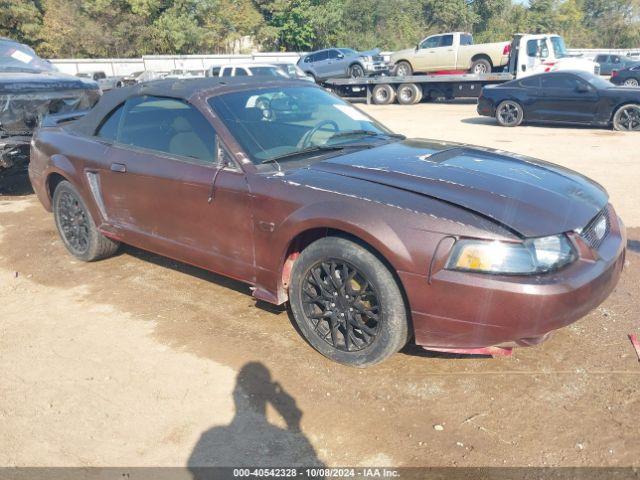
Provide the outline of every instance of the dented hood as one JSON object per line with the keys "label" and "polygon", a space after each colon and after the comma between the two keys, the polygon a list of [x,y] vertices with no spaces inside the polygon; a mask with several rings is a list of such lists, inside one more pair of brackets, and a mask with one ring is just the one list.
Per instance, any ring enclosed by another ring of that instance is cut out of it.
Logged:
{"label": "dented hood", "polygon": [[431,197],[467,209],[494,220],[525,237],[537,237],[551,235],[582,228],[607,204],[608,196],[602,187],[576,172],[542,161],[500,151],[458,144],[418,140],[407,140],[332,158],[312,165],[310,169],[376,183],[397,189]]}

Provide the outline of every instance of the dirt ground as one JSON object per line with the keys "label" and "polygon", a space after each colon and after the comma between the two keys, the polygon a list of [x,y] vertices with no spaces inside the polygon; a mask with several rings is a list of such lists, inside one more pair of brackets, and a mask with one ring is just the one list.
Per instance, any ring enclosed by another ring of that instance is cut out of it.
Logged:
{"label": "dirt ground", "polygon": [[244,285],[129,247],[113,258],[88,265],[71,259],[59,239],[52,220],[25,186],[0,198],[0,466],[117,466],[278,464],[382,466],[640,466],[640,364],[626,334],[640,332],[640,220],[639,159],[640,136],[602,130],[531,127],[504,129],[476,116],[472,103],[410,106],[361,106],[394,130],[412,136],[462,141],[528,154],[574,168],[604,184],[629,229],[629,254],[620,284],[606,302],[582,320],[562,330],[541,346],[517,350],[511,358],[467,357],[428,353],[412,346],[380,366],[361,371],[333,364],[312,350],[297,334],[286,310],[256,303]]}

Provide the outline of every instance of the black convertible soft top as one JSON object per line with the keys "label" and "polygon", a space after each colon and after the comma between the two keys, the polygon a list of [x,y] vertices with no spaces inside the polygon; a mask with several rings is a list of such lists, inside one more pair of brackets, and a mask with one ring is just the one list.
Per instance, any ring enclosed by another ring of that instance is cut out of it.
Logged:
{"label": "black convertible soft top", "polygon": [[85,115],[77,120],[65,124],[65,129],[84,135],[90,136],[94,134],[104,118],[118,106],[130,98],[138,96],[152,96],[173,98],[188,101],[197,94],[204,93],[220,93],[237,89],[265,87],[280,85],[289,85],[294,84],[308,86],[310,82],[290,79],[272,80],[273,77],[244,76],[242,77],[212,77],[189,79],[178,79],[158,80],[111,90],[105,93],[97,104]]}

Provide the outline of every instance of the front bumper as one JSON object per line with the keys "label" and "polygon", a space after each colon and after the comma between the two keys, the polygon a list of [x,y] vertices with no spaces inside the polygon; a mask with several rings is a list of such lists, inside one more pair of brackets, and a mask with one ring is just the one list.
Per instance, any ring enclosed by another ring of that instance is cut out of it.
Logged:
{"label": "front bumper", "polygon": [[557,272],[532,277],[492,275],[467,273],[441,269],[432,275],[430,284],[425,276],[400,273],[410,303],[416,343],[425,347],[454,348],[478,348],[494,346],[533,345],[547,338],[549,333],[574,322],[585,315],[604,301],[616,286],[623,268],[625,257],[626,235],[624,226],[611,208],[613,220],[610,232],[597,251],[591,251],[591,255],[582,256],[571,265]]}
{"label": "front bumper", "polygon": [[389,71],[389,66],[384,62],[363,62],[363,66],[366,74],[369,75],[388,73]]}

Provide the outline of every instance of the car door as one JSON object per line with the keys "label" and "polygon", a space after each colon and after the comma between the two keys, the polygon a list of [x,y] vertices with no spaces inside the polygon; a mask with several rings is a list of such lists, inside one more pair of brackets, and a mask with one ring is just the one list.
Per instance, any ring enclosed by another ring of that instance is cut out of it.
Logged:
{"label": "car door", "polygon": [[130,99],[122,105],[98,131],[97,135],[106,139],[113,137],[107,152],[105,163],[98,173],[103,207],[108,222],[125,241],[173,258],[184,261],[237,278],[248,279],[253,275],[253,246],[250,201],[245,175],[232,161],[210,123],[200,111],[186,102],[175,99],[142,96]]}
{"label": "car door", "polygon": [[325,51],[320,51],[314,54],[313,65],[314,70],[316,73],[316,77],[320,79],[325,79],[331,77],[331,66],[329,62],[328,50],[323,50]]}
{"label": "car door", "polygon": [[609,75],[611,72],[611,66],[609,60],[610,56],[608,55],[603,54],[599,55],[595,58],[595,62],[599,64],[600,66],[600,73],[604,75]]}
{"label": "car door", "polygon": [[438,47],[434,48],[435,52],[434,61],[437,65],[437,70],[454,70],[457,68],[456,63],[456,51],[454,45],[454,34],[448,34],[440,36],[440,43]]}
{"label": "car door", "polygon": [[344,55],[339,50],[335,49],[328,50],[328,73],[329,77],[335,77],[339,78],[347,76],[347,68],[348,66],[344,60]]}
{"label": "car door", "polygon": [[528,121],[538,121],[543,119],[543,114],[542,110],[544,106],[544,98],[541,86],[541,79],[542,75],[534,75],[523,79],[518,82],[518,99],[522,105],[524,110],[524,118]]}
{"label": "car door", "polygon": [[540,107],[541,119],[552,121],[584,123],[591,123],[594,119],[600,97],[596,89],[591,85],[577,76],[569,73],[553,73],[541,75],[541,84],[543,95]]}
{"label": "car door", "polygon": [[442,35],[436,35],[434,36],[428,37],[420,43],[417,50],[412,58],[412,63],[414,71],[425,72],[437,71],[439,67],[437,62],[436,53],[436,49],[440,47],[441,39]]}
{"label": "car door", "polygon": [[625,68],[624,62],[622,58],[618,55],[611,55],[609,56],[610,62],[609,70],[607,74],[611,74],[614,70],[618,71],[624,68]]}

